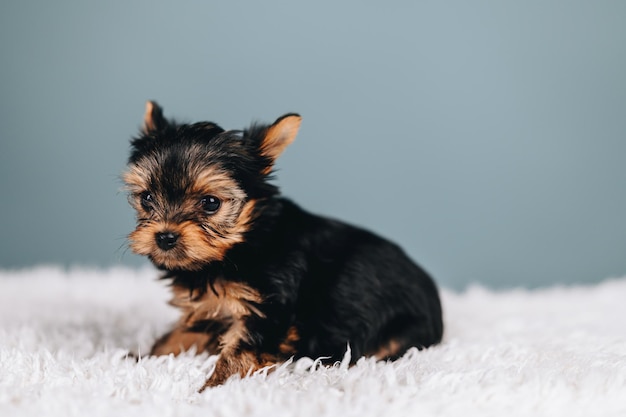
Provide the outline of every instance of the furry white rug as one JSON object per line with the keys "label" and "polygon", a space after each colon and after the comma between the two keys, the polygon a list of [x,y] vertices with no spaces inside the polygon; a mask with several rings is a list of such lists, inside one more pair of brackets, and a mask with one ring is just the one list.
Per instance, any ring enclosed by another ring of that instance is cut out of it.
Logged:
{"label": "furry white rug", "polygon": [[612,280],[595,286],[526,291],[494,292],[477,287],[460,294],[443,290],[446,332],[443,344],[421,352],[414,350],[392,364],[362,358],[352,369],[341,363],[328,369],[304,359],[268,375],[261,373],[242,380],[231,380],[225,385],[197,394],[216,357],[185,355],[180,357],[142,358],[139,362],[126,358],[127,351],[146,352],[155,338],[176,319],[176,312],[165,304],[169,296],[164,282],[155,281],[156,272],[148,270],[115,269],[104,271],[41,268],[17,272],[0,272],[0,416],[339,416],[469,416],[473,415],[516,416],[626,416],[626,279]]}

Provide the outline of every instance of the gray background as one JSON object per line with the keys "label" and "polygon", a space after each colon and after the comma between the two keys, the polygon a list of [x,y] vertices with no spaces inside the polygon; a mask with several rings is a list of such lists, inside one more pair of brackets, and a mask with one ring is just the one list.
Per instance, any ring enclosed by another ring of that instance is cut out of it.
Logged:
{"label": "gray background", "polygon": [[285,112],[301,112],[304,121],[298,138],[279,161],[279,182],[284,192],[309,209],[364,225],[398,242],[445,286],[459,289],[474,281],[497,287],[551,285],[555,283],[593,282],[626,273],[626,1],[423,2],[317,1],[208,2],[112,1],[2,1],[0,7],[0,268],[48,264],[108,266],[118,264],[140,265],[144,262],[125,249],[125,236],[135,223],[119,180],[128,151],[128,140],[140,127],[145,99],[158,99],[166,114],[190,121],[211,119],[226,128],[243,128],[253,120],[272,121]]}

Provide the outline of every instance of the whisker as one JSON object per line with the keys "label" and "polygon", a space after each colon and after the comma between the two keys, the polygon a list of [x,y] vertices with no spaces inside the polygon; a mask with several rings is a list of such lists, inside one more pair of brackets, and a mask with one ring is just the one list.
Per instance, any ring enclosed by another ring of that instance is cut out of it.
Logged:
{"label": "whisker", "polygon": [[204,230],[208,232],[211,232],[218,237],[223,239],[224,237],[225,239],[225,235],[214,228],[207,224],[202,224],[201,226],[203,229]]}

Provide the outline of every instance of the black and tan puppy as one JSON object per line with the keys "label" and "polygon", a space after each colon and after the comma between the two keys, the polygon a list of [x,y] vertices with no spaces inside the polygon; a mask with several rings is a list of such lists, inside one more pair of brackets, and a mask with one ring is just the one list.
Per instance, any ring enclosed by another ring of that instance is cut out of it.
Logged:
{"label": "black and tan puppy", "polygon": [[124,176],[131,203],[137,211],[137,228],[129,236],[131,250],[147,257],[171,279],[174,296],[172,304],[182,310],[182,317],[173,330],[156,342],[152,350],[153,355],[175,354],[195,346],[198,350],[220,355],[214,371],[203,388],[220,384],[234,374],[240,375],[294,357],[329,357],[331,361],[341,359],[349,343],[354,361],[365,354],[383,359],[400,357],[409,347],[427,347],[440,341],[442,336],[442,315],[437,289],[431,278],[396,245],[368,231],[334,220],[310,214],[279,194],[278,188],[269,182],[275,160],[295,138],[302,119],[296,114],[284,115],[270,125],[253,125],[245,131],[225,131],[214,123],[179,124],[164,118],[160,106],[148,101],[142,134],[133,140],[128,169]]}

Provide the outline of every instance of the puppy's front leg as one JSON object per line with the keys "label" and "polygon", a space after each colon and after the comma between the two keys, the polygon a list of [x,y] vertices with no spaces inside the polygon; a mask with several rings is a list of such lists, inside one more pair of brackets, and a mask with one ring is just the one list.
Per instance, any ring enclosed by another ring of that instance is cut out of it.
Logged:
{"label": "puppy's front leg", "polygon": [[[281,338],[277,339],[275,349],[270,347],[271,352],[266,351],[268,346],[273,346],[273,343],[268,343],[267,336],[273,333],[268,330],[266,326],[275,326],[269,321],[255,317],[248,317],[248,321],[235,322],[227,332],[222,335],[221,340],[222,349],[213,373],[204,384],[200,391],[222,384],[231,376],[236,375],[243,377],[249,373],[284,361],[295,354],[295,344],[299,339],[297,329],[293,326],[289,327]],[[265,339],[265,348],[255,345],[252,341]]]}
{"label": "puppy's front leg", "polygon": [[279,359],[267,354],[258,354],[250,350],[238,350],[235,352],[230,352],[223,350],[219,358],[216,363],[215,369],[213,373],[207,380],[199,392],[203,392],[206,388],[213,387],[223,384],[230,377],[234,375],[238,375],[242,377],[246,376],[249,372],[253,372],[263,368],[277,363]]}
{"label": "puppy's front leg", "polygon": [[218,343],[211,343],[215,339],[211,334],[191,331],[183,326],[178,326],[157,340],[153,346],[150,354],[156,356],[167,355],[171,353],[176,356],[183,352],[195,347],[198,354],[206,350],[213,354],[217,353],[216,348]]}

